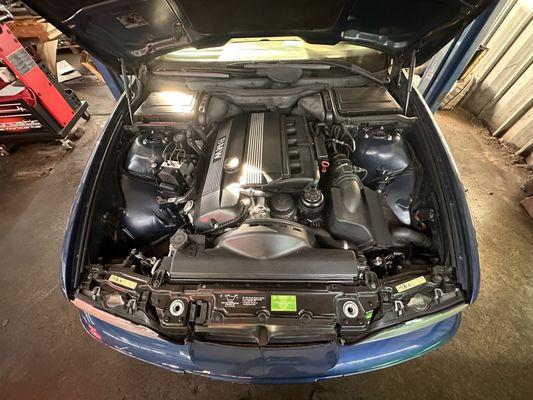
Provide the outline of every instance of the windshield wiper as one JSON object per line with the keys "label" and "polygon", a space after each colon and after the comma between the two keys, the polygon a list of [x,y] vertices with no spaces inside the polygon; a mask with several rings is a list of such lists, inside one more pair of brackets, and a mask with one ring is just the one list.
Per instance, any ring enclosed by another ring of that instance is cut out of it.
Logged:
{"label": "windshield wiper", "polygon": [[214,72],[208,71],[192,71],[188,70],[186,71],[180,70],[182,71],[176,70],[154,70],[153,73],[154,75],[167,76],[178,76],[191,77],[214,78],[222,78],[226,79],[230,77],[229,73]]}
{"label": "windshield wiper", "polygon": [[242,76],[249,77],[255,75],[255,71],[249,70],[244,70],[241,68],[226,68],[222,66],[212,67],[185,67],[177,69],[157,68],[152,71],[153,75],[170,76],[199,77],[204,78],[220,78],[225,79],[237,76]]}
{"label": "windshield wiper", "polygon": [[380,85],[387,85],[390,81],[389,77],[382,78],[377,76],[371,72],[355,64],[339,60],[314,60],[307,62],[308,61],[288,62],[281,61],[269,62],[235,62],[212,68],[206,67],[185,67],[178,69],[156,69],[152,72],[156,75],[164,75],[209,78],[226,79],[231,77],[240,76],[250,77],[251,76],[265,76],[260,72],[263,70],[272,70],[277,67],[287,69],[320,71],[321,70],[331,70],[332,67],[340,68],[348,71]]}
{"label": "windshield wiper", "polygon": [[256,70],[275,67],[277,65],[290,68],[294,68],[312,70],[324,70],[331,69],[331,67],[338,67],[349,71],[354,74],[361,76],[380,85],[385,85],[389,83],[390,79],[389,77],[381,78],[369,71],[355,64],[339,60],[314,60],[309,62],[301,61],[295,63],[279,61],[270,63],[271,62],[252,63],[233,63],[227,65],[234,68],[239,66],[246,69],[254,69]]}

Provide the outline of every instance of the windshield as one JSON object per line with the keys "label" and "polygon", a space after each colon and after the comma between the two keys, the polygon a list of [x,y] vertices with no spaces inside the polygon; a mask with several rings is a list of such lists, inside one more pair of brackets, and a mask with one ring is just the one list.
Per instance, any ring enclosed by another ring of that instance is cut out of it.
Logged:
{"label": "windshield", "polygon": [[280,61],[342,59],[357,64],[371,64],[375,67],[371,70],[386,69],[387,57],[379,51],[347,43],[341,42],[334,45],[310,44],[298,38],[292,37],[278,37],[272,38],[232,39],[223,46],[210,48],[196,49],[191,47],[172,52],[159,58],[165,61],[200,62],[237,62]]}

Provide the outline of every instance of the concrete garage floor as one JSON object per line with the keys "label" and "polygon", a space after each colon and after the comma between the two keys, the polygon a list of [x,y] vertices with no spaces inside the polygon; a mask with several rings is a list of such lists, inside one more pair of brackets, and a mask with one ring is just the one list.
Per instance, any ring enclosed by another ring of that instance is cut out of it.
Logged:
{"label": "concrete garage floor", "polygon": [[526,195],[520,188],[526,178],[526,170],[501,162],[505,154],[464,113],[444,112],[437,116],[462,175],[476,226],[482,262],[482,289],[477,303],[465,311],[460,331],[451,343],[428,355],[392,368],[352,377],[299,386],[254,386],[214,382],[194,376],[178,375],[119,354],[92,340],[79,325],[77,311],[64,300],[59,288],[59,253],[63,232],[76,186],[99,130],[112,108],[112,100],[106,87],[94,84],[72,85],[81,97],[89,101],[93,115],[74,151],[67,153],[58,145],[40,144],[23,147],[12,156],[0,158],[0,399],[70,399],[81,398],[104,399],[272,399],[276,398],[309,399],[315,390],[322,390],[333,398],[372,399],[463,398],[530,398],[533,388],[533,311],[532,307],[533,223],[517,203]]}

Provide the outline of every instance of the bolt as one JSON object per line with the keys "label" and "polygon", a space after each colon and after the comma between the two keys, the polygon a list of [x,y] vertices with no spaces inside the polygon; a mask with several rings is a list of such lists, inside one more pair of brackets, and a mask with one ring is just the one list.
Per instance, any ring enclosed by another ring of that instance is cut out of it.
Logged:
{"label": "bolt", "polygon": [[264,312],[260,312],[257,317],[260,323],[266,323],[268,319],[268,317],[266,313]]}
{"label": "bolt", "polygon": [[309,314],[305,313],[307,314],[303,314],[301,317],[302,322],[307,323],[309,323],[312,319],[312,318]]}
{"label": "bolt", "polygon": [[170,320],[171,319],[167,316],[165,317],[164,318],[164,322],[167,322],[167,324]]}
{"label": "bolt", "polygon": [[357,304],[353,301],[349,300],[351,301],[346,301],[343,305],[342,310],[345,316],[349,318],[355,318],[357,315],[359,311]]}

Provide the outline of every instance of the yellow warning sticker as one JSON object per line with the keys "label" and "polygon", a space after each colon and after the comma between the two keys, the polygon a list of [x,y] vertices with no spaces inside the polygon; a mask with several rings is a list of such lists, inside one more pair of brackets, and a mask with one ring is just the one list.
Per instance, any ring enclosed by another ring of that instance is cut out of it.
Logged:
{"label": "yellow warning sticker", "polygon": [[130,289],[135,289],[137,285],[137,283],[131,280],[114,275],[109,276],[109,281],[113,282]]}
{"label": "yellow warning sticker", "polygon": [[423,284],[427,282],[424,276],[419,276],[421,277],[418,277],[398,285],[395,287],[398,293],[399,292],[400,293],[415,287]]}

